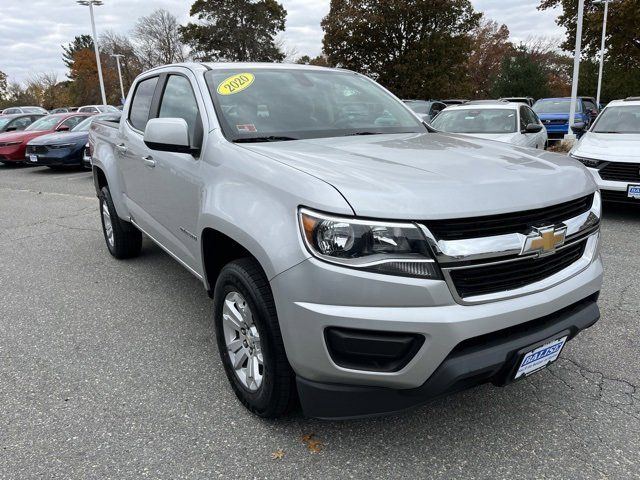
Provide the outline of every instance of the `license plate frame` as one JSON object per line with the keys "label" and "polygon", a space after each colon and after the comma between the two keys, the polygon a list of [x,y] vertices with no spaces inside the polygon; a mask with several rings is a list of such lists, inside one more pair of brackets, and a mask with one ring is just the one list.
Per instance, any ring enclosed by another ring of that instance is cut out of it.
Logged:
{"label": "license plate frame", "polygon": [[512,381],[518,381],[542,370],[557,361],[570,337],[570,332],[566,330],[535,344],[533,344],[520,350],[517,355],[515,364],[512,371],[511,377]]}
{"label": "license plate frame", "polygon": [[638,200],[640,200],[640,185],[636,184],[629,184],[627,188],[627,194],[628,198]]}

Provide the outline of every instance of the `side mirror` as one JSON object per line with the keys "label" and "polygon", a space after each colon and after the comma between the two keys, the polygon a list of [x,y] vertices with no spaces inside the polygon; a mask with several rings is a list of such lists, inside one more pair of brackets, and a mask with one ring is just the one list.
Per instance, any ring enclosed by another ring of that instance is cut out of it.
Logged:
{"label": "side mirror", "polygon": [[190,146],[188,126],[185,120],[181,118],[156,118],[148,121],[145,129],[144,138],[145,144],[152,150],[180,153],[194,154],[197,151]]}
{"label": "side mirror", "polygon": [[71,128],[67,125],[62,125],[57,128],[57,131],[62,132],[71,130],[69,129]]}
{"label": "side mirror", "polygon": [[581,131],[585,130],[586,126],[585,122],[577,122],[573,124],[571,129],[575,131]]}
{"label": "side mirror", "polygon": [[537,133],[541,132],[544,128],[544,126],[539,124],[533,123],[529,123],[525,128],[525,133]]}

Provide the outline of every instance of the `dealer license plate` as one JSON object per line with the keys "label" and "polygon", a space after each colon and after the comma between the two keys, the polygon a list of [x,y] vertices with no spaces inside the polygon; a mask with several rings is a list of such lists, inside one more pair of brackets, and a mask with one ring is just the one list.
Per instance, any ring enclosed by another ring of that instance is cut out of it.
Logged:
{"label": "dealer license plate", "polygon": [[36,163],[38,162],[38,158],[37,155],[31,154],[30,153],[29,158],[30,162]]}
{"label": "dealer license plate", "polygon": [[639,199],[640,201],[640,185],[629,185],[628,188],[628,197],[630,198]]}
{"label": "dealer license plate", "polygon": [[557,360],[569,336],[565,336],[563,337],[549,342],[525,354],[516,373],[514,378],[517,379],[523,376],[527,376],[541,369],[546,367]]}

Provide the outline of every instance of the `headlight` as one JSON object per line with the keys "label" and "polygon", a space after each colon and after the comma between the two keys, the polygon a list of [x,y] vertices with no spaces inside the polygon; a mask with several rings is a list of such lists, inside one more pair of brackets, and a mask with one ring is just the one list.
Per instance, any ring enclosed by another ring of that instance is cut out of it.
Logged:
{"label": "headlight", "polygon": [[0,143],[0,147],[5,147],[19,145],[23,143],[24,142],[18,141],[13,141],[15,142]]}
{"label": "headlight", "polygon": [[572,153],[570,153],[570,157],[581,162],[581,163],[587,167],[592,168],[598,168],[603,162],[603,161],[585,158],[576,155]]}
{"label": "headlight", "polygon": [[380,222],[328,215],[302,208],[299,212],[301,232],[306,246],[314,256],[328,262],[353,268],[386,274],[424,278],[440,278],[439,270],[431,255],[429,246],[419,227],[411,223]]}

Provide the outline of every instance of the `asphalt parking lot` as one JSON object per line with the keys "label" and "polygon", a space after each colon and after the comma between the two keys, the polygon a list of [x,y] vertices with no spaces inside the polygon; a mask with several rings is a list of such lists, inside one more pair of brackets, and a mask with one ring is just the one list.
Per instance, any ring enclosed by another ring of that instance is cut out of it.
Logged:
{"label": "asphalt parking lot", "polygon": [[[601,298],[602,320],[567,346],[560,361],[547,370],[506,388],[480,387],[402,415],[361,421],[329,422],[306,419],[298,413],[278,421],[263,421],[251,415],[235,400],[220,363],[211,325],[211,301],[197,280],[147,239],[140,257],[130,261],[114,261],[105,249],[90,172],[0,167],[0,477],[9,479],[44,478],[453,478],[640,478],[640,259],[640,209],[605,208],[603,251],[607,276]],[[319,443],[319,453],[310,452],[302,438],[312,434]]]}

